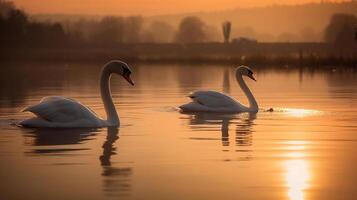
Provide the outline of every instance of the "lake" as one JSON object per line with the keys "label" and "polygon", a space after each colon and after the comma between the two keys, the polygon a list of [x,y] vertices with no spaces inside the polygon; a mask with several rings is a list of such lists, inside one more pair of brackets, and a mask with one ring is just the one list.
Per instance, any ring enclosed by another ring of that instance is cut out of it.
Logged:
{"label": "lake", "polygon": [[[310,68],[280,67],[252,67],[258,82],[245,79],[256,98],[261,110],[256,114],[214,114],[210,113],[184,114],[177,110],[178,106],[189,101],[188,92],[200,89],[210,89],[227,93],[243,103],[248,103],[234,77],[234,67],[223,65],[155,64],[132,64],[133,76],[136,86],[131,86],[119,76],[112,77],[111,88],[115,104],[120,116],[121,128],[83,129],[26,129],[11,125],[33,114],[20,112],[24,107],[37,103],[45,96],[58,95],[74,98],[87,105],[99,115],[105,118],[105,112],[100,97],[98,81],[102,63],[2,63],[0,69],[0,199],[230,199],[279,199],[300,200],[355,199],[357,179],[356,167],[357,159],[357,69],[341,67]],[[271,107],[275,112],[266,112]]]}

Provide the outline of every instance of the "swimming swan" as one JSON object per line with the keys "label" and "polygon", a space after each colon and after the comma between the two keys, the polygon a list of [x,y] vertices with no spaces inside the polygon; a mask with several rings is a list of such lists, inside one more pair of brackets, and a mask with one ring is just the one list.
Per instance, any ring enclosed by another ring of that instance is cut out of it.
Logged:
{"label": "swimming swan", "polygon": [[119,118],[112,99],[110,89],[110,79],[112,74],[118,74],[125,78],[132,86],[135,83],[130,79],[131,71],[128,65],[121,61],[111,61],[104,66],[101,72],[100,81],[100,86],[101,96],[107,116],[106,120],[100,118],[89,108],[83,105],[79,102],[73,99],[57,96],[44,97],[39,104],[27,107],[23,111],[31,112],[36,115],[36,117],[24,120],[18,124],[25,127],[39,128],[41,127],[60,128],[91,128],[108,127],[119,126],[120,124]]}
{"label": "swimming swan", "polygon": [[254,113],[258,112],[258,105],[253,95],[246,84],[243,79],[243,75],[248,77],[255,81],[252,70],[246,66],[239,66],[236,71],[236,78],[239,85],[247,97],[249,101],[249,107],[243,105],[233,98],[222,93],[214,91],[195,91],[188,96],[192,99],[192,102],[182,105],[179,108],[184,112],[213,112],[228,113],[249,112]]}

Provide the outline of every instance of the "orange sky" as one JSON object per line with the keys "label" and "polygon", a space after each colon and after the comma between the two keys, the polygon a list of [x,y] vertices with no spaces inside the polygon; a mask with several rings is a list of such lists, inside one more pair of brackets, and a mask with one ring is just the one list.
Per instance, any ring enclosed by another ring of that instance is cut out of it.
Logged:
{"label": "orange sky", "polygon": [[275,4],[300,4],[308,2],[321,2],[321,0],[246,0],[13,0],[17,6],[24,9],[29,13],[54,13],[77,14],[89,14],[100,15],[104,14],[123,15],[150,15],[165,14],[182,13],[202,11],[208,11],[229,9],[239,7],[244,7],[261,6]]}

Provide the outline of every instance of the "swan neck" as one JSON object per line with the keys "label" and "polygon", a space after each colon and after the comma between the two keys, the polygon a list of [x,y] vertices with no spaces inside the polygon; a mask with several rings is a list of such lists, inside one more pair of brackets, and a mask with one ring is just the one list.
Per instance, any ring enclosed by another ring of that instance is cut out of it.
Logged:
{"label": "swan neck", "polygon": [[242,76],[242,74],[238,73],[237,72],[236,78],[239,84],[239,85],[245,94],[248,99],[249,103],[248,111],[251,112],[258,112],[258,105],[252,93],[245,82]]}
{"label": "swan neck", "polygon": [[107,116],[106,122],[107,122],[109,126],[118,126],[119,124],[119,118],[112,99],[110,88],[110,82],[111,76],[112,74],[110,68],[109,70],[109,66],[105,66],[101,72],[100,83],[101,96],[105,109]]}

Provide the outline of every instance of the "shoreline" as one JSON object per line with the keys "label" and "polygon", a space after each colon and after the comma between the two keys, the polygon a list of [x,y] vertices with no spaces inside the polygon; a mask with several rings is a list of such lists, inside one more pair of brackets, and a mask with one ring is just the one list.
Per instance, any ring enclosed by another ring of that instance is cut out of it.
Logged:
{"label": "shoreline", "polygon": [[280,65],[295,65],[299,66],[303,65],[326,66],[331,65],[338,66],[342,65],[347,66],[357,66],[357,44],[349,48],[339,48],[333,45],[325,43],[265,43],[243,44],[202,43],[182,45],[180,44],[120,44],[108,46],[92,45],[62,46],[64,47],[38,47],[34,48],[22,47],[0,48],[0,62],[13,61],[59,61],[63,62],[76,61],[86,61],[90,62],[97,61],[105,61],[113,59],[120,59],[132,62],[157,63],[161,63],[218,64],[231,64]]}

